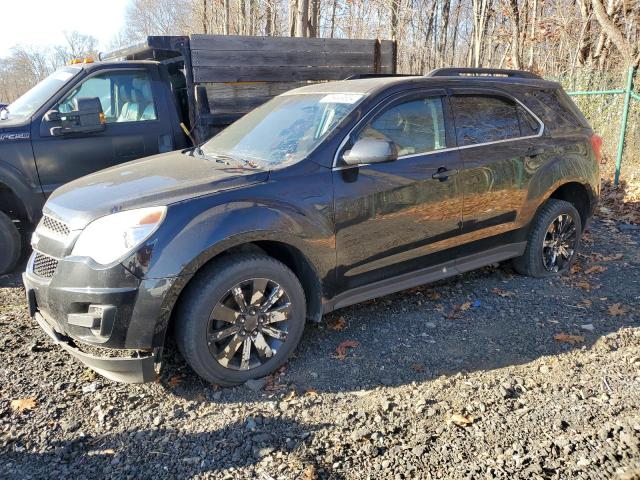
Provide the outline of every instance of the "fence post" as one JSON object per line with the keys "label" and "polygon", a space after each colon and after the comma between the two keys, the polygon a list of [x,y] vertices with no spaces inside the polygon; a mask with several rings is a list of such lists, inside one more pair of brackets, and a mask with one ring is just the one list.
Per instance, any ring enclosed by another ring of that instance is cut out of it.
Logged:
{"label": "fence post", "polygon": [[617,150],[615,172],[614,181],[614,185],[617,186],[619,182],[620,173],[624,147],[626,131],[631,95],[633,88],[634,67],[629,67],[626,86],[624,94],[625,94],[623,110],[621,122],[619,140]]}

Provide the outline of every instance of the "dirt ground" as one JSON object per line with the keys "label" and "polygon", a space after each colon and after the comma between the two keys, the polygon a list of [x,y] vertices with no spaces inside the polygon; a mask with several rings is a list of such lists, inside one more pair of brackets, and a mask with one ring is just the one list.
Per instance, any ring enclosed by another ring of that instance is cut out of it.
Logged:
{"label": "dirt ground", "polygon": [[28,316],[19,275],[0,277],[0,478],[186,478],[331,479],[486,478],[601,478],[640,479],[640,230],[602,218],[591,225],[573,275],[545,281],[514,275],[508,264],[487,268],[445,281],[347,308],[325,317],[321,325],[309,325],[297,353],[276,376],[227,390],[203,383],[186,365],[175,350],[169,347],[159,382],[142,385],[120,385],[95,375],[49,341]]}

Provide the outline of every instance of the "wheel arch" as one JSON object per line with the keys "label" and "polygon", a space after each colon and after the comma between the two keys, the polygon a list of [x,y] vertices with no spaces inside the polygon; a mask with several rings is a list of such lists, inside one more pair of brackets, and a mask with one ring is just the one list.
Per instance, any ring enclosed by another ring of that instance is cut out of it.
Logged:
{"label": "wheel arch", "polygon": [[153,344],[156,348],[164,345],[166,336],[174,324],[174,316],[178,306],[189,286],[194,281],[207,265],[226,256],[244,253],[260,253],[265,254],[281,262],[289,268],[301,282],[305,295],[307,312],[306,313],[307,319],[318,323],[322,316],[322,305],[323,291],[321,279],[313,263],[301,249],[291,243],[280,240],[266,239],[253,239],[229,245],[212,255],[208,255],[205,261],[198,262],[198,268],[190,274],[178,277],[167,294],[161,310],[164,318],[160,318],[156,327]]}
{"label": "wheel arch", "polygon": [[571,181],[560,185],[554,190],[550,194],[545,201],[550,198],[564,200],[572,204],[578,211],[580,215],[583,229],[591,215],[591,207],[592,203],[589,191],[584,184],[576,181]]}

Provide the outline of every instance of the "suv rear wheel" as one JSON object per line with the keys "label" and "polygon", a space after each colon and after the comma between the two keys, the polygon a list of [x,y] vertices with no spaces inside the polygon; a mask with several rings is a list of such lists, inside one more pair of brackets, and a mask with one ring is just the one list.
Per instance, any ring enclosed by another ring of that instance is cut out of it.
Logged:
{"label": "suv rear wheel", "polygon": [[529,236],[525,253],[520,257],[513,260],[513,266],[518,273],[534,277],[544,277],[568,273],[575,259],[579,245],[582,231],[581,217],[575,207],[569,202],[556,199],[549,199],[535,218]]}
{"label": "suv rear wheel", "polygon": [[12,271],[20,258],[21,250],[21,239],[20,234],[16,226],[7,215],[0,211],[0,245],[2,245],[2,255],[0,255],[0,274],[8,273]]}
{"label": "suv rear wheel", "polygon": [[250,379],[262,377],[274,371],[284,363],[299,343],[304,328],[306,307],[304,291],[296,275],[282,263],[266,255],[233,255],[213,262],[190,285],[181,302],[176,320],[176,338],[179,349],[190,366],[204,379],[223,386],[240,384]]}

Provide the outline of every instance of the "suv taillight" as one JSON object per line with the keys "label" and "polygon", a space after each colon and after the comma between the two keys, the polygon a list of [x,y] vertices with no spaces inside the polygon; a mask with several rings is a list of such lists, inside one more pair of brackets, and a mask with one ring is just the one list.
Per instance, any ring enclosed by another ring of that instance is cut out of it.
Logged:
{"label": "suv taillight", "polygon": [[602,151],[603,139],[599,135],[593,134],[591,137],[591,141],[592,149],[593,149],[596,160],[600,163],[602,162]]}

